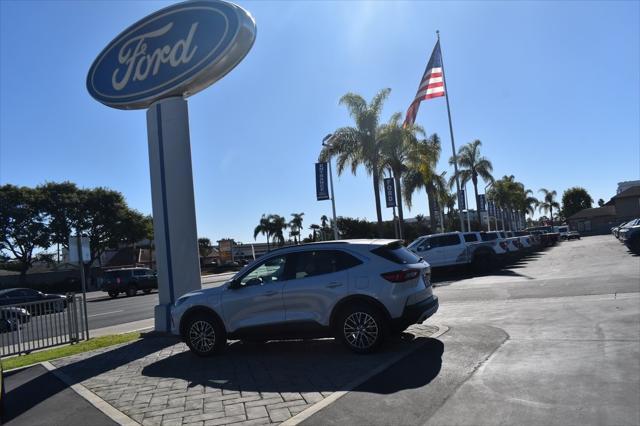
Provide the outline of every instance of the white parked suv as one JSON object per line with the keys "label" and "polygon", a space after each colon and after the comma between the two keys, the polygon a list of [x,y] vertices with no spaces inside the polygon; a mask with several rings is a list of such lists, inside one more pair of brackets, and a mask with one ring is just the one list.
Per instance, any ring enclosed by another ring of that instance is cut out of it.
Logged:
{"label": "white parked suv", "polygon": [[263,342],[268,340],[331,337],[339,339],[355,352],[364,353],[373,351],[391,334],[400,333],[412,324],[422,322],[438,311],[438,298],[433,294],[430,279],[430,266],[396,240],[344,240],[285,247],[268,253],[252,264],[245,267],[229,281],[215,287],[187,293],[176,301],[171,312],[172,332],[182,338],[193,352],[201,356],[214,355],[225,347],[227,339],[239,339],[249,342]]}

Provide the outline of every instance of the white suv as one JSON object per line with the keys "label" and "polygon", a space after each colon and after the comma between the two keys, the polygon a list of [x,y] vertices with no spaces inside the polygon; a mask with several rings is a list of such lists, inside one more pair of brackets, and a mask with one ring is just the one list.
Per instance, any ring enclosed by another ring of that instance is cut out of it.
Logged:
{"label": "white suv", "polygon": [[239,339],[249,342],[263,342],[268,340],[331,337],[341,340],[352,350],[359,353],[372,352],[391,334],[400,333],[413,323],[421,323],[438,310],[438,298],[432,292],[429,264],[394,240],[350,240],[292,246],[270,252],[241,270],[229,281],[217,287],[187,293],[176,301],[171,312],[172,332],[181,336],[193,352],[202,356],[213,355],[225,347],[227,339]]}

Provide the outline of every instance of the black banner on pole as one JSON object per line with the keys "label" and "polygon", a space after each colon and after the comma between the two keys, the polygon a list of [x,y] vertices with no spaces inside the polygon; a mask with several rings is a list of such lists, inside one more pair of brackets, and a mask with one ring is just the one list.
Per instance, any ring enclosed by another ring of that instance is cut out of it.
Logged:
{"label": "black banner on pole", "polygon": [[326,200],[330,199],[328,187],[328,163],[326,162],[315,163],[316,183],[316,193],[318,201],[322,200]]}
{"label": "black banner on pole", "polygon": [[480,206],[479,204],[478,209],[481,213],[482,212],[486,211],[486,198],[485,194],[479,194],[479,200]]}
{"label": "black banner on pole", "polygon": [[461,210],[466,210],[465,197],[465,193],[464,189],[462,189],[459,191],[458,198],[458,209]]}
{"label": "black banner on pole", "polygon": [[396,198],[394,182],[394,178],[384,178],[384,184],[386,204],[387,207],[396,207]]}

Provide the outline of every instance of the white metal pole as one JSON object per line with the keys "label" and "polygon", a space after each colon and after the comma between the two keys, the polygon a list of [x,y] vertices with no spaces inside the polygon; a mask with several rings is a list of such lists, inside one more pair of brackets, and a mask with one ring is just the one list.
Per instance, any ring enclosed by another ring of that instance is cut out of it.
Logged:
{"label": "white metal pole", "polygon": [[471,232],[470,219],[469,207],[468,198],[468,193],[467,188],[465,183],[464,189],[465,199],[465,203],[467,215],[467,231]]}
{"label": "white metal pole", "polygon": [[332,164],[331,160],[328,161],[329,165],[329,173],[331,193],[332,210],[333,216],[333,224],[334,240],[338,240],[338,233],[336,213],[335,202],[335,195],[332,176]]}

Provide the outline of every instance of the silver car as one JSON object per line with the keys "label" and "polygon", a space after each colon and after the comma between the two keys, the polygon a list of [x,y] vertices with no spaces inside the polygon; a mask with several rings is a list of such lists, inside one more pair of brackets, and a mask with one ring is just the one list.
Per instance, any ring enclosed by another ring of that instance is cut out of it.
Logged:
{"label": "silver car", "polygon": [[429,265],[396,240],[344,240],[285,247],[268,253],[236,274],[233,278],[217,287],[187,293],[176,301],[171,312],[172,332],[182,337],[192,351],[201,356],[214,355],[225,347],[227,339],[239,339],[252,343],[281,339],[335,337],[357,353],[373,352],[389,335],[398,334],[414,323],[421,323],[438,310],[438,298],[432,292]]}

